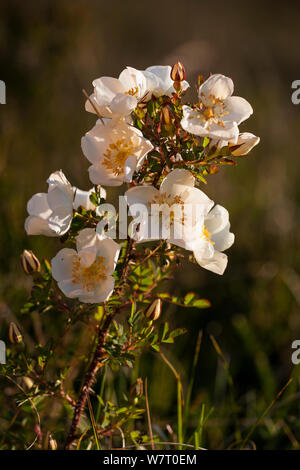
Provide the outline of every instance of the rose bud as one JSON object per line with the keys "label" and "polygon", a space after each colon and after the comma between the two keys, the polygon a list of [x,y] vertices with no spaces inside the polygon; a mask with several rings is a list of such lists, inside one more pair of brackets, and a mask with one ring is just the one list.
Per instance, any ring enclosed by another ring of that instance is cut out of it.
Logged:
{"label": "rose bud", "polygon": [[47,431],[46,435],[43,441],[43,449],[46,450],[57,450],[57,441],[53,438],[52,434],[48,431]]}
{"label": "rose bud", "polygon": [[237,142],[234,144],[229,144],[229,151],[230,149],[232,155],[237,157],[240,156],[244,156],[248,154],[252,149],[255,146],[259,143],[260,139],[260,138],[251,133],[246,132],[244,133],[239,134]]}
{"label": "rose bud", "polygon": [[35,272],[39,272],[40,270],[40,263],[38,259],[31,250],[24,250],[20,257],[21,261],[21,264],[23,269],[26,274],[31,274]]}
{"label": "rose bud", "polygon": [[144,313],[145,317],[149,319],[150,321],[154,321],[158,319],[160,317],[162,310],[162,303],[161,299],[156,299],[145,311]]}
{"label": "rose bud", "polygon": [[135,397],[141,397],[143,394],[143,381],[141,378],[137,378],[136,382],[132,385],[130,392],[131,395]]}
{"label": "rose bud", "polygon": [[170,110],[168,106],[166,105],[162,107],[161,112],[160,120],[162,124],[167,125],[169,125],[171,123],[171,119]]}
{"label": "rose bud", "polygon": [[22,334],[21,333],[15,323],[11,322],[9,327],[9,331],[8,333],[9,339],[12,344],[18,344],[22,342],[23,340]]}
{"label": "rose bud", "polygon": [[52,450],[57,450],[57,441],[52,437],[54,436],[50,435],[49,440],[49,449]]}
{"label": "rose bud", "polygon": [[29,390],[33,387],[34,383],[33,381],[30,377],[24,376],[21,379],[22,385],[28,390]]}
{"label": "rose bud", "polygon": [[178,62],[174,64],[171,70],[170,76],[173,81],[176,82],[180,82],[185,80],[186,76],[185,69],[182,63],[180,62]]}

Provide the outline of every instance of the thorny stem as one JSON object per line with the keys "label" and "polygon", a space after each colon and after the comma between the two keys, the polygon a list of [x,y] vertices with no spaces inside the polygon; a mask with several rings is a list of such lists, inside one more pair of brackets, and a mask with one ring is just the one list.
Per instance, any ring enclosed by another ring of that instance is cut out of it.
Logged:
{"label": "thorny stem", "polygon": [[160,244],[156,246],[156,248],[149,253],[140,263],[138,263],[132,271],[132,273],[136,271],[137,267],[138,268],[151,258],[163,245],[165,242],[165,240],[163,240]]}
{"label": "thorny stem", "polygon": [[125,281],[127,277],[129,266],[129,262],[134,248],[135,242],[132,238],[129,238],[127,241],[126,251],[125,254],[122,273],[120,280],[120,285],[125,282]]}
{"label": "thorny stem", "polygon": [[86,91],[86,90],[83,89],[82,91],[85,96],[93,108],[95,112],[101,121],[104,126],[104,122],[102,117],[100,113],[99,112],[99,111],[92,100],[88,95]]}
{"label": "thorny stem", "polygon": [[96,374],[102,362],[104,354],[104,346],[109,327],[114,316],[117,312],[115,310],[114,314],[108,314],[101,329],[99,327],[97,346],[91,363],[85,376],[84,382],[78,399],[76,403],[72,422],[69,433],[66,440],[64,448],[65,450],[69,450],[72,444],[76,438],[76,434],[80,419],[86,403],[88,394],[93,383],[95,379]]}
{"label": "thorny stem", "polygon": [[[104,346],[110,325],[115,315],[118,311],[118,308],[113,313],[106,316],[103,326],[99,328],[97,343],[96,349],[91,363],[85,376],[84,382],[78,399],[76,403],[74,413],[70,430],[65,443],[64,449],[69,450],[77,436],[76,435],[77,430],[82,413],[83,413],[88,396],[89,391],[95,379],[97,371],[102,364],[104,353]],[[127,243],[123,270],[120,281],[125,283],[127,277],[129,262],[134,246],[134,240],[129,239]]]}

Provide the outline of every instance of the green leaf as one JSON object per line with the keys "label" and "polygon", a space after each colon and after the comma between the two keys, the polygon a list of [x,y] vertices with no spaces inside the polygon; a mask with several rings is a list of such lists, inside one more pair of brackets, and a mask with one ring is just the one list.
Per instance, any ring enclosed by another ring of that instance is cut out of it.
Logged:
{"label": "green leaf", "polygon": [[198,299],[193,302],[193,307],[200,308],[209,308],[211,306],[211,302],[209,300],[205,299]]}
{"label": "green leaf", "polygon": [[203,142],[203,148],[204,148],[209,144],[210,140],[208,137],[204,137]]}
{"label": "green leaf", "polygon": [[188,305],[189,304],[195,299],[196,295],[195,293],[191,292],[187,294],[186,294],[184,298],[184,304]]}
{"label": "green leaf", "polygon": [[100,205],[99,204],[99,202],[97,194],[94,192],[92,192],[89,197],[89,198],[93,205],[94,204],[96,206]]}

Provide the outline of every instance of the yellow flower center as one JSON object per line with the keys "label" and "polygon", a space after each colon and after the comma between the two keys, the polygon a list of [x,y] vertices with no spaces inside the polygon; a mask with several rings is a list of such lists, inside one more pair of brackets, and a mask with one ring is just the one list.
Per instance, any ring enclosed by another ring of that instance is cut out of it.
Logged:
{"label": "yellow flower center", "polygon": [[[171,207],[176,204],[181,204],[182,217],[181,218],[181,223],[184,224],[184,202],[180,196],[181,195],[171,196],[170,194],[164,193],[160,193],[156,195],[155,195],[152,200],[148,203],[151,209],[151,205],[154,204],[162,205],[165,204]],[[174,211],[170,211],[170,225],[174,224],[174,220],[175,216]]]}
{"label": "yellow flower center", "polygon": [[134,87],[125,92],[126,95],[135,96],[138,92],[138,87],[136,87],[138,86]]}
{"label": "yellow flower center", "polygon": [[118,177],[124,170],[124,166],[127,159],[130,155],[133,155],[135,147],[131,139],[127,140],[124,138],[120,138],[115,143],[111,143],[104,154],[104,159],[102,165],[106,167],[107,169],[112,171]]}
{"label": "yellow flower center", "polygon": [[211,234],[206,228],[204,224],[202,230],[201,238],[204,238],[206,242],[207,241],[213,245],[216,243],[212,241],[211,240]]}
{"label": "yellow flower center", "polygon": [[160,193],[156,195],[155,195],[150,203],[157,204],[166,204],[171,207],[174,204],[183,204],[183,201],[179,195],[173,196],[169,195],[171,194],[164,193]]}
{"label": "yellow flower center", "polygon": [[[207,122],[207,130],[210,130],[210,124],[215,123],[219,126],[224,128],[223,117],[229,112],[224,110],[226,107],[224,103],[221,99],[215,97],[215,95],[209,94],[208,98],[211,104],[210,106],[205,106],[203,102],[200,101],[199,106],[201,113],[196,116],[202,120],[205,125]],[[201,93],[201,96],[205,97],[204,93]],[[193,116],[190,117],[193,119]]]}
{"label": "yellow flower center", "polygon": [[203,110],[203,114],[206,120],[208,120],[214,117],[214,112],[212,107],[209,107]]}
{"label": "yellow flower center", "polygon": [[72,265],[72,283],[77,284],[81,284],[84,289],[89,292],[94,290],[99,282],[106,279],[106,269],[104,263],[104,257],[98,256],[94,262],[89,267],[82,266],[81,261],[79,256],[75,256]]}

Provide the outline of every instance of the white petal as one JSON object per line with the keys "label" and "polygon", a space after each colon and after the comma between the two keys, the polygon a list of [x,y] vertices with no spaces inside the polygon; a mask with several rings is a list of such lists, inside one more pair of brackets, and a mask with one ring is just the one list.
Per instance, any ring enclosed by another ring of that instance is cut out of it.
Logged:
{"label": "white petal", "polygon": [[194,246],[194,250],[193,250],[198,264],[200,260],[206,260],[210,259],[214,256],[214,252],[215,252],[214,246],[210,241],[205,239],[203,236],[203,232],[199,234],[198,243]]}
{"label": "white petal", "polygon": [[[93,192],[93,188],[88,191],[84,191],[79,189],[80,188],[73,187],[74,195],[73,207],[76,211],[80,206],[87,210],[95,210],[95,206],[90,200],[90,196]],[[102,187],[101,190],[103,189]]]}
{"label": "white petal", "polygon": [[200,136],[218,140],[222,139],[228,141],[236,139],[239,131],[236,122],[226,121],[222,121],[222,124],[214,123],[215,122],[210,123],[209,121],[205,122],[203,120],[201,111],[195,110],[187,106],[183,106],[183,118],[181,121],[181,125],[184,130],[193,134]]}
{"label": "white petal", "polygon": [[134,172],[136,171],[137,163],[137,158],[134,156],[130,156],[132,157],[128,157],[125,163],[124,172],[124,181],[127,182],[131,182],[133,177]]}
{"label": "white petal", "polygon": [[182,91],[186,91],[190,86],[188,82],[185,80],[181,82],[182,87]]}
{"label": "white petal", "polygon": [[119,79],[123,86],[126,91],[134,91],[137,87],[135,98],[140,99],[146,92],[147,82],[143,72],[138,70],[131,67],[128,67],[120,73]]}
{"label": "white petal", "polygon": [[171,243],[183,248],[184,249],[190,251],[194,251],[195,247],[199,246],[201,239],[200,239],[202,231],[201,230],[200,225],[203,226],[203,222],[201,225],[200,223],[193,226],[187,223],[188,224],[185,223],[182,228],[182,234],[183,234],[182,238],[177,238],[171,237],[171,238],[167,240]]}
{"label": "white petal", "polygon": [[85,267],[85,268],[89,267],[95,262],[96,258],[96,251],[92,248],[91,248],[84,251],[80,251],[78,254],[78,255],[80,259],[81,266]]}
{"label": "white petal", "polygon": [[147,69],[143,72],[143,73],[146,79],[146,83],[147,83],[146,87],[149,93],[149,99],[151,99],[152,94],[157,97],[161,96],[164,94],[161,86],[161,82],[159,77],[152,73]]}
{"label": "white petal", "polygon": [[164,178],[164,179],[161,184],[160,189],[161,192],[165,192],[169,194],[172,190],[172,186],[175,184],[185,185],[187,186],[194,187],[195,181],[195,179],[192,174],[188,170],[182,169],[176,169],[172,171]]}
{"label": "white petal", "polygon": [[119,79],[111,77],[104,76],[94,80],[93,85],[96,91],[96,95],[98,99],[99,96],[108,103],[113,99],[116,94],[125,92],[124,86],[122,84]]}
{"label": "white petal", "polygon": [[212,105],[214,98],[218,99],[222,101],[232,95],[234,87],[233,83],[231,79],[221,74],[214,74],[207,79],[199,88],[199,99],[207,106]]}
{"label": "white petal", "polygon": [[237,138],[239,130],[236,122],[228,121],[223,121],[223,123],[221,126],[219,123],[215,123],[209,124],[209,125],[206,129],[206,134],[203,134],[203,136],[206,136],[211,138],[220,140],[221,139],[229,141],[235,141]]}
{"label": "white petal", "polygon": [[49,190],[50,190],[55,187],[59,187],[61,190],[66,192],[70,194],[72,190],[71,184],[70,183],[62,171],[62,169],[51,174],[47,180],[47,182],[49,185]]}
{"label": "white petal", "polygon": [[107,149],[109,137],[109,130],[106,125],[100,124],[96,124],[90,131],[86,133],[84,137],[82,137],[81,142],[81,146],[83,153],[86,157],[91,163],[98,163],[101,158]]}
{"label": "white petal", "polygon": [[[147,80],[148,87],[157,98],[161,96],[166,95],[171,97],[175,90],[173,85],[174,83],[170,76],[171,70],[171,66],[161,66],[157,65],[153,66],[147,68],[144,73],[145,73]],[[189,86],[188,82],[184,81],[182,83],[182,90],[185,91]]]}
{"label": "white petal", "polygon": [[89,293],[83,291],[81,295],[78,297],[81,302],[86,303],[101,303],[107,300],[111,295],[113,293],[115,281],[113,277],[112,276],[108,276],[105,280],[99,282],[99,286],[93,291]]}
{"label": "white petal", "polygon": [[48,203],[47,194],[45,193],[37,193],[28,201],[27,206],[27,210],[30,216],[31,215],[39,216],[40,218],[47,219],[50,215],[52,211],[51,210]]}
{"label": "white petal", "polygon": [[173,186],[172,195],[179,195],[184,202],[185,206],[187,204],[194,205],[196,208],[198,205],[202,212],[205,216],[212,207],[213,207],[214,203],[204,192],[197,188],[177,184]]}
{"label": "white petal", "polygon": [[134,97],[129,95],[121,94],[117,94],[110,104],[110,108],[113,114],[114,115],[128,116],[136,107],[137,105],[137,99]]}
{"label": "white petal", "polygon": [[194,251],[194,255],[199,265],[206,269],[215,273],[221,275],[223,274],[226,268],[228,261],[228,257],[223,253],[221,253],[216,250],[215,249],[213,257],[206,259],[198,258],[198,254],[197,251]]}
{"label": "white petal", "polygon": [[107,117],[111,117],[110,104],[117,94],[122,93],[126,91],[119,80],[115,78],[109,77],[102,77],[93,81],[94,89],[94,95],[101,115]]}
{"label": "white petal", "polygon": [[27,235],[41,235],[53,237],[58,235],[53,231],[50,228],[47,220],[41,218],[36,216],[30,216],[26,218],[25,223],[25,229],[27,233]]}
{"label": "white petal", "polygon": [[189,242],[189,240],[183,239],[177,239],[171,238],[167,240],[170,243],[180,247],[188,251],[192,251],[193,247],[194,247],[194,243],[191,245]]}
{"label": "white petal", "polygon": [[70,228],[73,216],[73,210],[71,213],[66,211],[65,208],[60,208],[62,209],[58,209],[51,214],[48,220],[49,227],[55,232],[57,236],[61,236],[65,234],[69,229]]}
{"label": "white petal", "polygon": [[146,71],[150,72],[153,74],[164,83],[165,83],[169,86],[172,81],[170,77],[172,67],[168,65],[164,66],[165,65],[155,65],[146,68]]}
{"label": "white petal", "polygon": [[116,264],[118,259],[121,247],[119,244],[118,244],[113,240],[109,238],[105,238],[105,239],[100,241],[98,245],[97,256],[102,256],[105,258],[106,274],[112,274],[115,269]]}
{"label": "white petal", "polygon": [[73,204],[73,194],[71,190],[71,193],[64,191],[61,187],[57,186],[56,188],[54,185],[53,189],[49,190],[47,197],[48,202],[49,206],[52,211],[58,211],[62,214],[67,215],[67,214],[72,212]]}
{"label": "white petal", "polygon": [[205,226],[208,231],[210,234],[214,234],[214,233],[222,230],[226,227],[229,222],[229,215],[228,211],[224,207],[220,205],[216,205],[209,213],[206,217],[205,220]]}
{"label": "white petal", "polygon": [[60,289],[64,294],[65,295],[70,298],[79,298],[82,294],[86,293],[85,292],[81,285],[73,282],[71,279],[66,279],[68,280],[63,280],[58,282],[58,286]]}
{"label": "white petal", "polygon": [[227,113],[224,118],[229,121],[233,121],[239,124],[249,118],[249,116],[254,112],[251,106],[243,97],[233,96],[226,99],[224,103],[224,109]]}
{"label": "white petal", "polygon": [[[101,115],[101,111],[95,97],[95,95],[93,92],[89,97],[89,101],[88,98],[85,102],[85,110],[94,114],[99,114]],[[93,107],[90,101],[92,101],[94,106]],[[96,112],[95,108],[97,109],[97,113]]]}
{"label": "white petal", "polygon": [[101,187],[100,188],[100,195],[101,199],[106,199],[107,194],[105,188]]}
{"label": "white petal", "polygon": [[171,66],[151,66],[146,69],[146,74],[148,82],[148,86],[155,96],[158,97],[169,94],[171,97],[170,91],[173,87],[173,82],[170,77],[171,70]]}
{"label": "white petal", "polygon": [[229,146],[231,151],[232,155],[237,156],[243,156],[248,154],[252,149],[255,146],[260,142],[260,138],[251,133],[245,132],[240,134],[239,135],[237,141],[232,143],[233,144]]}
{"label": "white petal", "polygon": [[61,249],[51,261],[52,275],[55,280],[59,282],[64,280],[68,280],[72,279],[72,270],[73,262],[77,257],[77,253],[74,249],[66,248]]}
{"label": "white petal", "polygon": [[235,238],[234,234],[230,232],[230,224],[228,223],[223,229],[215,233],[211,236],[211,240],[215,243],[215,249],[219,251],[223,251],[229,248],[234,242]]}
{"label": "white petal", "polygon": [[88,168],[89,173],[89,177],[92,183],[94,184],[98,184],[106,186],[118,186],[122,185],[124,179],[122,175],[120,176],[122,177],[113,176],[115,175],[109,173],[102,165],[93,165]]}
{"label": "white petal", "polygon": [[129,207],[133,205],[134,204],[142,204],[146,206],[147,207],[149,207],[148,203],[152,201],[159,193],[157,189],[152,186],[139,186],[131,188],[125,192],[124,196]]}
{"label": "white petal", "polygon": [[95,230],[91,228],[85,228],[80,231],[76,238],[76,247],[78,252],[82,251],[86,251],[90,249],[92,249],[95,253],[97,250],[98,236]]}

